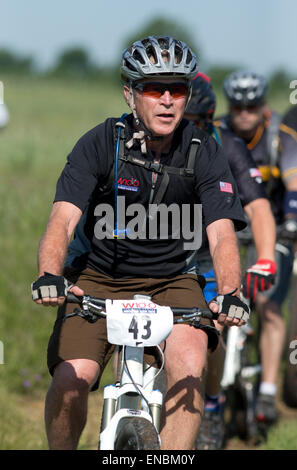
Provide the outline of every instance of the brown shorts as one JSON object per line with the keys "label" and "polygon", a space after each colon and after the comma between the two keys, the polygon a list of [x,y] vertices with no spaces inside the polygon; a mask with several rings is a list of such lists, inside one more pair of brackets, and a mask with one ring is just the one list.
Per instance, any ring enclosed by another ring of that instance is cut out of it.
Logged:
{"label": "brown shorts", "polygon": [[[101,298],[120,299],[132,299],[134,294],[142,294],[151,296],[153,301],[160,305],[168,305],[172,307],[183,307],[187,308],[196,307],[203,309],[207,308],[202,291],[204,279],[192,274],[183,274],[170,279],[164,278],[158,278],[114,279],[89,269],[79,272],[72,269],[66,268],[63,274],[66,278],[84,290],[85,294]],[[48,368],[52,375],[57,364],[65,360],[76,359],[91,359],[97,362],[103,371],[116,346],[107,343],[106,319],[100,318],[93,324],[78,316],[71,317],[63,321],[64,315],[71,313],[80,306],[73,304],[64,304],[58,311],[57,317],[48,347]],[[208,336],[208,348],[214,351],[218,342],[218,333],[209,319],[201,319],[201,327]],[[148,358],[150,351],[146,351],[146,361],[150,363],[154,362]]]}

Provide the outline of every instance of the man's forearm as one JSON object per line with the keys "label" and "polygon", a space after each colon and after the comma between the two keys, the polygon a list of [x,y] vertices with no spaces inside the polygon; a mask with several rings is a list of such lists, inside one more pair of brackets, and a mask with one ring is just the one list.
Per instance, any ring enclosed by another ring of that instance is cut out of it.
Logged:
{"label": "man's forearm", "polygon": [[275,256],[275,251],[276,231],[274,218],[268,200],[262,199],[254,201],[244,208],[250,220],[255,245],[258,259],[268,259],[274,262]]}
{"label": "man's forearm", "polygon": [[217,289],[218,293],[223,294],[230,293],[236,289],[236,295],[239,295],[241,283],[241,265],[236,236],[228,235],[219,239],[212,253],[213,262],[217,283]]}
{"label": "man's forearm", "polygon": [[49,272],[57,275],[61,275],[63,270],[64,262],[67,251],[69,241],[67,232],[63,226],[55,226],[54,230],[50,223],[40,242],[38,256],[38,266],[39,276],[43,276],[44,272]]}

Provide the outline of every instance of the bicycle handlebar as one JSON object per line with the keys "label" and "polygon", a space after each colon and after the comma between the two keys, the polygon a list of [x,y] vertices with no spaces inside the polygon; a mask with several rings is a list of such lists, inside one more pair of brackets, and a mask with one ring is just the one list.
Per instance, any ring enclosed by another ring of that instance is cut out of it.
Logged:
{"label": "bicycle handlebar", "polygon": [[[68,293],[67,298],[67,303],[74,303],[82,305],[83,309],[88,309],[94,315],[99,316],[106,317],[106,313],[102,310],[105,306],[106,299],[99,298],[93,297],[86,295],[81,296],[77,296],[71,293]],[[172,311],[174,316],[182,316],[185,322],[198,317],[206,318],[211,319],[218,319],[218,314],[214,313],[209,310],[202,310],[197,307],[188,308],[178,307],[170,307]],[[179,321],[177,320],[175,323]]]}

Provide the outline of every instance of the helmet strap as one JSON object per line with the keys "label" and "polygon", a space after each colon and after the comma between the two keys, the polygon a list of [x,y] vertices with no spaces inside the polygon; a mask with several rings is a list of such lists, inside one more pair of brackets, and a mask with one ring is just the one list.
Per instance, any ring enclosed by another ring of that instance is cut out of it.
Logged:
{"label": "helmet strap", "polygon": [[137,127],[142,128],[137,132],[133,133],[132,138],[126,144],[127,148],[131,148],[134,144],[134,140],[140,140],[141,146],[141,152],[145,154],[147,153],[146,142],[146,137],[150,141],[161,141],[167,136],[156,136],[147,128],[143,122],[139,117],[134,106],[134,102],[133,87],[130,81],[129,94],[129,107],[131,108]]}

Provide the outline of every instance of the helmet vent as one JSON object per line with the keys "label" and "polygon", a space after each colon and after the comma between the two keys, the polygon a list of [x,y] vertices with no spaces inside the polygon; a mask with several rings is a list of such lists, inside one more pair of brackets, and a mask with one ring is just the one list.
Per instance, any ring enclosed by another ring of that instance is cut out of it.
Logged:
{"label": "helmet vent", "polygon": [[159,44],[161,49],[163,50],[164,49],[168,50],[169,48],[169,42],[167,38],[159,38],[158,41]]}
{"label": "helmet vent", "polygon": [[187,64],[191,63],[191,62],[193,58],[192,54],[191,54],[190,50],[188,50],[186,62]]}
{"label": "helmet vent", "polygon": [[168,51],[169,50],[162,50],[161,54],[163,61],[164,63],[165,61],[165,63],[170,61],[170,55]]}
{"label": "helmet vent", "polygon": [[141,54],[136,50],[134,50],[133,54],[133,58],[138,61],[142,64],[145,64],[145,61]]}
{"label": "helmet vent", "polygon": [[176,64],[180,64],[182,60],[183,54],[183,52],[180,46],[176,44],[175,49],[175,62]]}
{"label": "helmet vent", "polygon": [[149,59],[152,64],[156,64],[158,61],[155,50],[150,44],[148,48],[147,46],[146,52]]}

